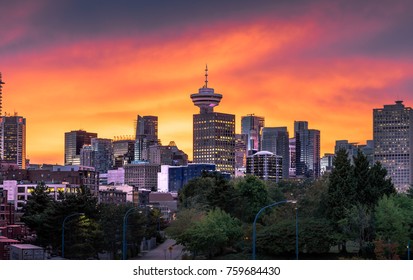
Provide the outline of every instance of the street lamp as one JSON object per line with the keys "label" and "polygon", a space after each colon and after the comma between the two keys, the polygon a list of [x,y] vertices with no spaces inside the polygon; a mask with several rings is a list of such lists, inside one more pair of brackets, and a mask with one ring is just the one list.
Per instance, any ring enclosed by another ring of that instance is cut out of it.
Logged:
{"label": "street lamp", "polygon": [[79,213],[75,212],[77,213],[73,213],[65,217],[62,224],[62,258],[64,258],[65,239],[64,235],[65,231],[65,224],[66,220],[74,216],[79,216],[79,215],[81,216],[86,214],[82,213]]}
{"label": "street lamp", "polygon": [[[256,258],[256,223],[259,216],[265,209],[270,208],[283,203],[295,203],[298,201],[294,200],[284,200],[282,201],[276,202],[266,206],[260,209],[256,215],[253,224],[253,238],[252,242],[253,246],[252,251],[252,259],[255,260]],[[297,227],[297,223],[296,225],[296,248],[298,245],[298,236],[297,231],[298,233]]]}
{"label": "street lamp", "polygon": [[127,252],[126,234],[127,228],[127,220],[129,216],[133,211],[137,210],[137,208],[130,208],[125,214],[123,220],[123,247],[122,252],[123,260],[126,260]]}

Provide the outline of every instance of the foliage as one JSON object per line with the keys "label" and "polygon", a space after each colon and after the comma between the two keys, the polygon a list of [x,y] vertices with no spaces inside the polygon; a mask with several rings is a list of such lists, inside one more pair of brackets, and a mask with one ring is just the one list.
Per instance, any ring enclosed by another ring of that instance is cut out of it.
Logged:
{"label": "foliage", "polygon": [[404,256],[406,245],[411,237],[413,221],[413,200],[403,195],[395,195],[387,196],[385,195],[378,203],[375,210],[376,228],[376,233],[377,237],[376,240],[381,240],[386,244],[395,244],[397,247],[397,253]]}
{"label": "foliage", "polygon": [[260,209],[270,203],[268,196],[268,192],[266,184],[256,176],[247,175],[245,178],[241,178],[234,181],[234,200],[233,211],[230,212],[236,217],[245,222],[251,222],[254,220],[255,216]]}
{"label": "foliage", "polygon": [[184,208],[196,208],[203,211],[211,209],[218,208],[228,211],[232,204],[230,202],[233,189],[228,180],[223,177],[224,176],[217,172],[203,172],[202,176],[191,180],[183,187],[179,193],[179,198],[180,206]]}
{"label": "foliage", "polygon": [[197,254],[200,253],[207,255],[209,258],[218,253],[222,253],[225,247],[230,247],[240,240],[243,235],[240,221],[232,217],[227,213],[219,209],[215,209],[207,213],[207,214],[204,218],[196,222],[186,231],[185,235],[188,240],[186,240],[185,245],[187,249]]}

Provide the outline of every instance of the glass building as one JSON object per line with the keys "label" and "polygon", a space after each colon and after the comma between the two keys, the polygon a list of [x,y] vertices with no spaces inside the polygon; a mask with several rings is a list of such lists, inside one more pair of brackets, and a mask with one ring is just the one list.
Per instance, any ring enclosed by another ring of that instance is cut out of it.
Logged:
{"label": "glass building", "polygon": [[0,119],[0,152],[2,162],[17,164],[21,169],[26,169],[26,119],[20,116],[2,116]]}
{"label": "glass building", "polygon": [[289,140],[289,135],[287,127],[263,127],[261,135],[261,151],[268,151],[283,158],[282,174],[282,178],[286,179],[289,178],[290,159]]}
{"label": "glass building", "polygon": [[84,145],[91,145],[91,139],[97,137],[97,133],[88,132],[81,130],[66,132],[65,135],[65,165],[80,165],[80,152]]}

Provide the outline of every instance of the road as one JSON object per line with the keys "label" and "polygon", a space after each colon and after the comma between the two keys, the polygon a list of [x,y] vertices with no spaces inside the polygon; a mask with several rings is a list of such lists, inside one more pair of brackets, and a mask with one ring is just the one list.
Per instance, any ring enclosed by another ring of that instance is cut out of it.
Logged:
{"label": "road", "polygon": [[171,239],[167,239],[164,243],[161,244],[157,247],[147,252],[143,252],[141,256],[136,257],[133,259],[140,260],[162,260],[181,259],[183,252],[182,253],[183,247],[182,245],[175,245],[176,241]]}

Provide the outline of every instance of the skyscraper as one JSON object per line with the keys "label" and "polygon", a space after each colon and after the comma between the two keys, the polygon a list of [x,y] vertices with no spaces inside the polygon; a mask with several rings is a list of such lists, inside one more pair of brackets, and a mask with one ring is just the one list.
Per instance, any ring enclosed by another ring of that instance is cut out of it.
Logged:
{"label": "skyscraper", "polygon": [[22,169],[26,169],[26,119],[20,116],[14,115],[16,116],[0,116],[0,154],[2,162],[10,163],[14,163],[18,165]]}
{"label": "skyscraper", "polygon": [[320,174],[320,130],[308,129],[308,122],[304,121],[295,121],[294,125],[296,144],[296,175],[298,176],[311,177],[318,178]]}
{"label": "skyscraper", "polygon": [[136,131],[135,154],[135,160],[138,161],[148,160],[143,157],[143,151],[149,148],[150,146],[158,144],[158,116],[143,116],[137,115]]}
{"label": "skyscraper", "polygon": [[113,165],[113,148],[112,141],[111,139],[97,138],[92,138],[91,141],[91,145],[94,155],[94,163],[95,171],[102,173],[107,173],[109,169],[111,169]]}
{"label": "skyscraper", "polygon": [[114,167],[122,167],[126,164],[131,163],[134,161],[135,149],[135,140],[129,139],[120,139],[113,141]]}
{"label": "skyscraper", "polygon": [[81,130],[66,132],[65,135],[65,165],[80,165],[80,151],[84,145],[91,145],[91,138],[97,138],[97,133],[88,132]]}
{"label": "skyscraper", "polygon": [[208,88],[208,70],[206,67],[205,80],[205,85],[199,89],[198,93],[191,94],[191,98],[195,106],[200,107],[200,114],[193,114],[193,163],[211,163],[215,164],[218,171],[234,174],[235,156],[235,115],[214,112],[214,107],[218,106],[222,98],[221,94],[215,93],[213,88]]}
{"label": "skyscraper", "polygon": [[382,166],[387,169],[388,175],[392,180],[398,192],[406,192],[413,182],[413,155],[412,151],[413,145],[413,109],[410,107],[405,107],[402,101],[396,101],[393,105],[384,105],[384,107],[379,109],[373,109],[373,130],[374,152],[374,161],[380,161]]}
{"label": "skyscraper", "polygon": [[289,142],[289,135],[287,127],[263,127],[261,135],[261,151],[267,151],[271,152],[276,155],[281,156],[283,160],[282,173],[282,178],[286,179],[289,178],[290,159]]}
{"label": "skyscraper", "polygon": [[263,117],[256,116],[253,114],[252,114],[245,116],[241,117],[241,133],[244,134],[248,135],[248,139],[247,148],[248,154],[250,155],[260,150],[261,150],[261,144],[260,146],[261,136],[261,130],[264,126],[265,122]]}

